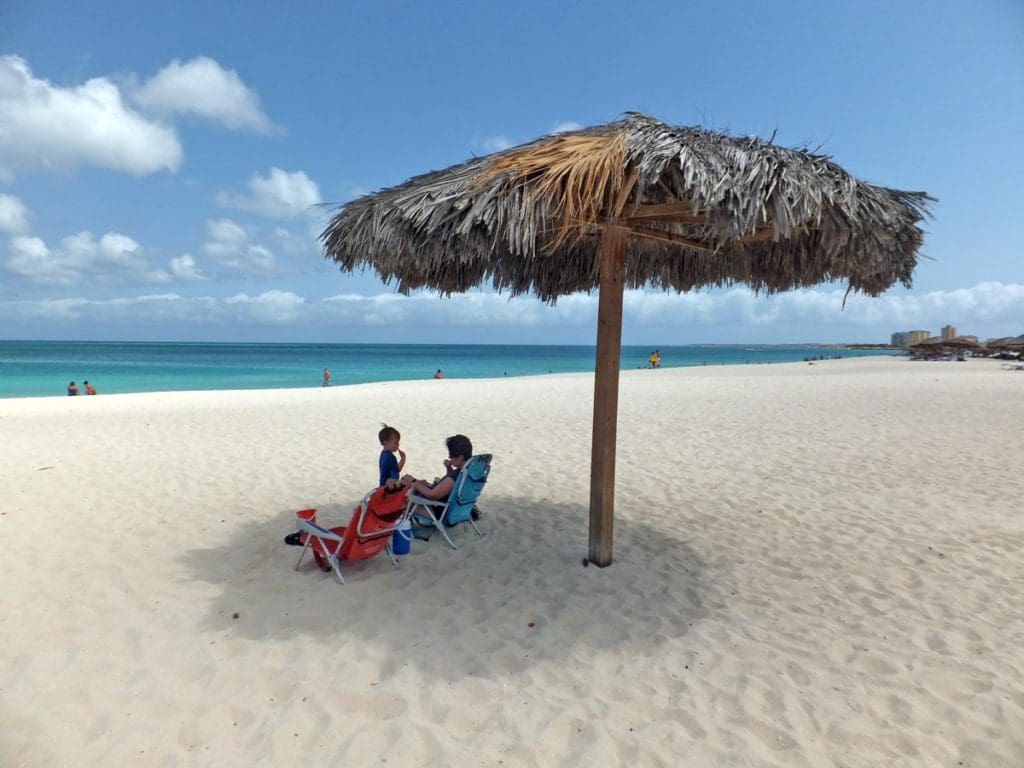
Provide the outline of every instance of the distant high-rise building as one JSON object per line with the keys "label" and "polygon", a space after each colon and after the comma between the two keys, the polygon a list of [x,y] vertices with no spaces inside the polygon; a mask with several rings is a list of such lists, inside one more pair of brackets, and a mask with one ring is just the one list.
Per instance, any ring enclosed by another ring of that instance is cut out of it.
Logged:
{"label": "distant high-rise building", "polygon": [[913,331],[898,332],[891,334],[891,346],[906,347],[920,342],[932,337],[930,332],[922,330],[911,330]]}
{"label": "distant high-rise building", "polygon": [[945,325],[941,330],[941,338],[946,339],[951,339],[957,336],[957,331],[955,327],[951,325]]}

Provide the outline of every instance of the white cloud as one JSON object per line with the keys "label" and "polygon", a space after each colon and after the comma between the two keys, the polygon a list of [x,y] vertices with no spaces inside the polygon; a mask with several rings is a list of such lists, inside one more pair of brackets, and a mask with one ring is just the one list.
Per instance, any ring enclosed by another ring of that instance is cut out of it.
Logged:
{"label": "white cloud", "polygon": [[555,124],[550,133],[555,134],[580,130],[585,126],[575,121],[563,121]]}
{"label": "white cloud", "polygon": [[488,154],[505,150],[512,146],[512,142],[502,135],[495,135],[484,139],[481,143],[482,147]]}
{"label": "white cloud", "polygon": [[177,171],[182,161],[182,148],[172,128],[147,119],[124,104],[118,87],[106,78],[95,78],[75,87],[60,87],[35,77],[24,59],[9,55],[0,58],[0,159],[0,176],[9,176],[20,168],[71,168],[81,165],[93,165],[141,176],[162,170]]}
{"label": "white cloud", "polygon": [[19,198],[9,194],[0,193],[0,232],[10,234],[21,234],[27,231],[28,225],[29,211]]}
{"label": "white cloud", "polygon": [[187,253],[180,256],[172,258],[169,264],[169,271],[172,276],[179,279],[188,280],[203,280],[207,279],[198,267],[193,256]]}
{"label": "white cloud", "polygon": [[248,194],[221,192],[216,199],[223,205],[273,218],[290,218],[315,215],[316,211],[314,207],[321,202],[320,192],[316,183],[302,170],[290,173],[274,166],[265,177],[255,174],[248,183]]}
{"label": "white cloud", "polygon": [[310,232],[304,234],[298,233],[283,227],[277,227],[274,231],[274,237],[280,249],[289,256],[299,256],[310,257],[320,254],[320,244],[316,241],[323,224],[317,222]]}
{"label": "white cloud", "polygon": [[62,259],[52,258],[50,251],[43,240],[36,237],[17,236],[12,239],[9,245],[5,267],[12,273],[33,282],[69,285],[78,273]]}
{"label": "white cloud", "polygon": [[246,86],[234,70],[225,69],[216,61],[204,55],[184,62],[175,59],[144,84],[133,91],[133,99],[144,110],[160,115],[189,114],[210,120],[230,129],[249,131],[262,134],[276,133],[280,131],[263,112],[258,95]]}
{"label": "white cloud", "polygon": [[241,270],[247,273],[272,271],[276,265],[273,253],[263,245],[251,243],[249,235],[245,228],[229,219],[208,220],[207,225],[208,240],[202,246],[204,252],[213,257],[224,267]]}
{"label": "white cloud", "polygon": [[122,284],[141,283],[154,284],[171,282],[175,277],[185,277],[172,269],[163,269],[154,264],[154,257],[129,236],[111,231],[97,239],[91,232],[84,231],[62,239],[57,247],[49,248],[43,239],[37,237],[17,236],[11,239],[3,265],[12,274],[28,282],[43,285],[69,286],[86,283],[109,284]]}
{"label": "white cloud", "polygon": [[229,257],[234,256],[248,243],[248,235],[243,227],[228,219],[209,220],[206,225],[209,238],[203,246],[204,252],[215,257]]}
{"label": "white cloud", "polygon": [[247,257],[245,266],[264,272],[271,270],[275,264],[274,254],[267,248],[261,245],[250,245],[247,250]]}

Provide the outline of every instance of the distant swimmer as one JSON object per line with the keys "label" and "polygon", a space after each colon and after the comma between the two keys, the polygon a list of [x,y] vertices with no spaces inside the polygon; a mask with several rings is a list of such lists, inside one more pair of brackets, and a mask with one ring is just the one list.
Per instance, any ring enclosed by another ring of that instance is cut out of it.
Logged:
{"label": "distant swimmer", "polygon": [[444,375],[441,369],[437,369],[437,370],[433,376],[434,379],[443,379]]}
{"label": "distant swimmer", "polygon": [[77,396],[79,393],[78,387],[74,381],[71,381],[68,386],[67,391],[68,396]]}
{"label": "distant swimmer", "polygon": [[329,370],[326,366],[323,369],[323,381],[322,386],[325,387],[331,386],[331,375]]}
{"label": "distant swimmer", "polygon": [[85,389],[86,395],[96,395],[97,393],[95,388],[86,379],[83,383]]}

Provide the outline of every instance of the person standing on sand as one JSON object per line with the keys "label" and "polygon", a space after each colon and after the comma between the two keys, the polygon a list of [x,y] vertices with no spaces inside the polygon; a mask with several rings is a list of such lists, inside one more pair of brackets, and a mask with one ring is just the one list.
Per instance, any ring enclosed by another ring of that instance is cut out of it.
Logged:
{"label": "person standing on sand", "polygon": [[322,386],[325,387],[331,386],[331,375],[329,370],[326,366],[323,369],[323,381]]}

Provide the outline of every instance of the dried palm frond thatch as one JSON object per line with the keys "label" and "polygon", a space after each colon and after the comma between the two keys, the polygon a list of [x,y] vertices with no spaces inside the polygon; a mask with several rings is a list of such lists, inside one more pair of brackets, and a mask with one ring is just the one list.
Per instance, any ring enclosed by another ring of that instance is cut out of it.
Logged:
{"label": "dried palm frond thatch", "polygon": [[986,349],[994,352],[1003,351],[1013,351],[1024,350],[1024,334],[1016,337],[1006,337],[989,340],[985,342]]}
{"label": "dried palm frond thatch", "polygon": [[975,336],[961,336],[949,338],[932,337],[907,347],[908,351],[915,356],[923,356],[940,352],[948,351],[963,352],[968,350],[975,351],[983,350],[983,346]]}
{"label": "dried palm frond thatch", "polygon": [[625,285],[685,291],[704,286],[744,283],[759,291],[773,292],[844,279],[851,289],[875,296],[898,281],[909,287],[923,237],[919,224],[928,214],[932,198],[922,192],[906,192],[868,184],[848,174],[828,157],[805,150],[786,149],[757,138],[738,138],[697,128],[669,126],[645,115],[632,114],[606,125],[542,138],[528,144],[410,179],[403,184],[355,200],[343,206],[320,236],[326,255],[347,271],[370,265],[402,292],[426,286],[449,294],[487,283],[514,295],[533,291],[544,300],[599,287],[597,256],[602,227],[612,223],[628,232]]}

